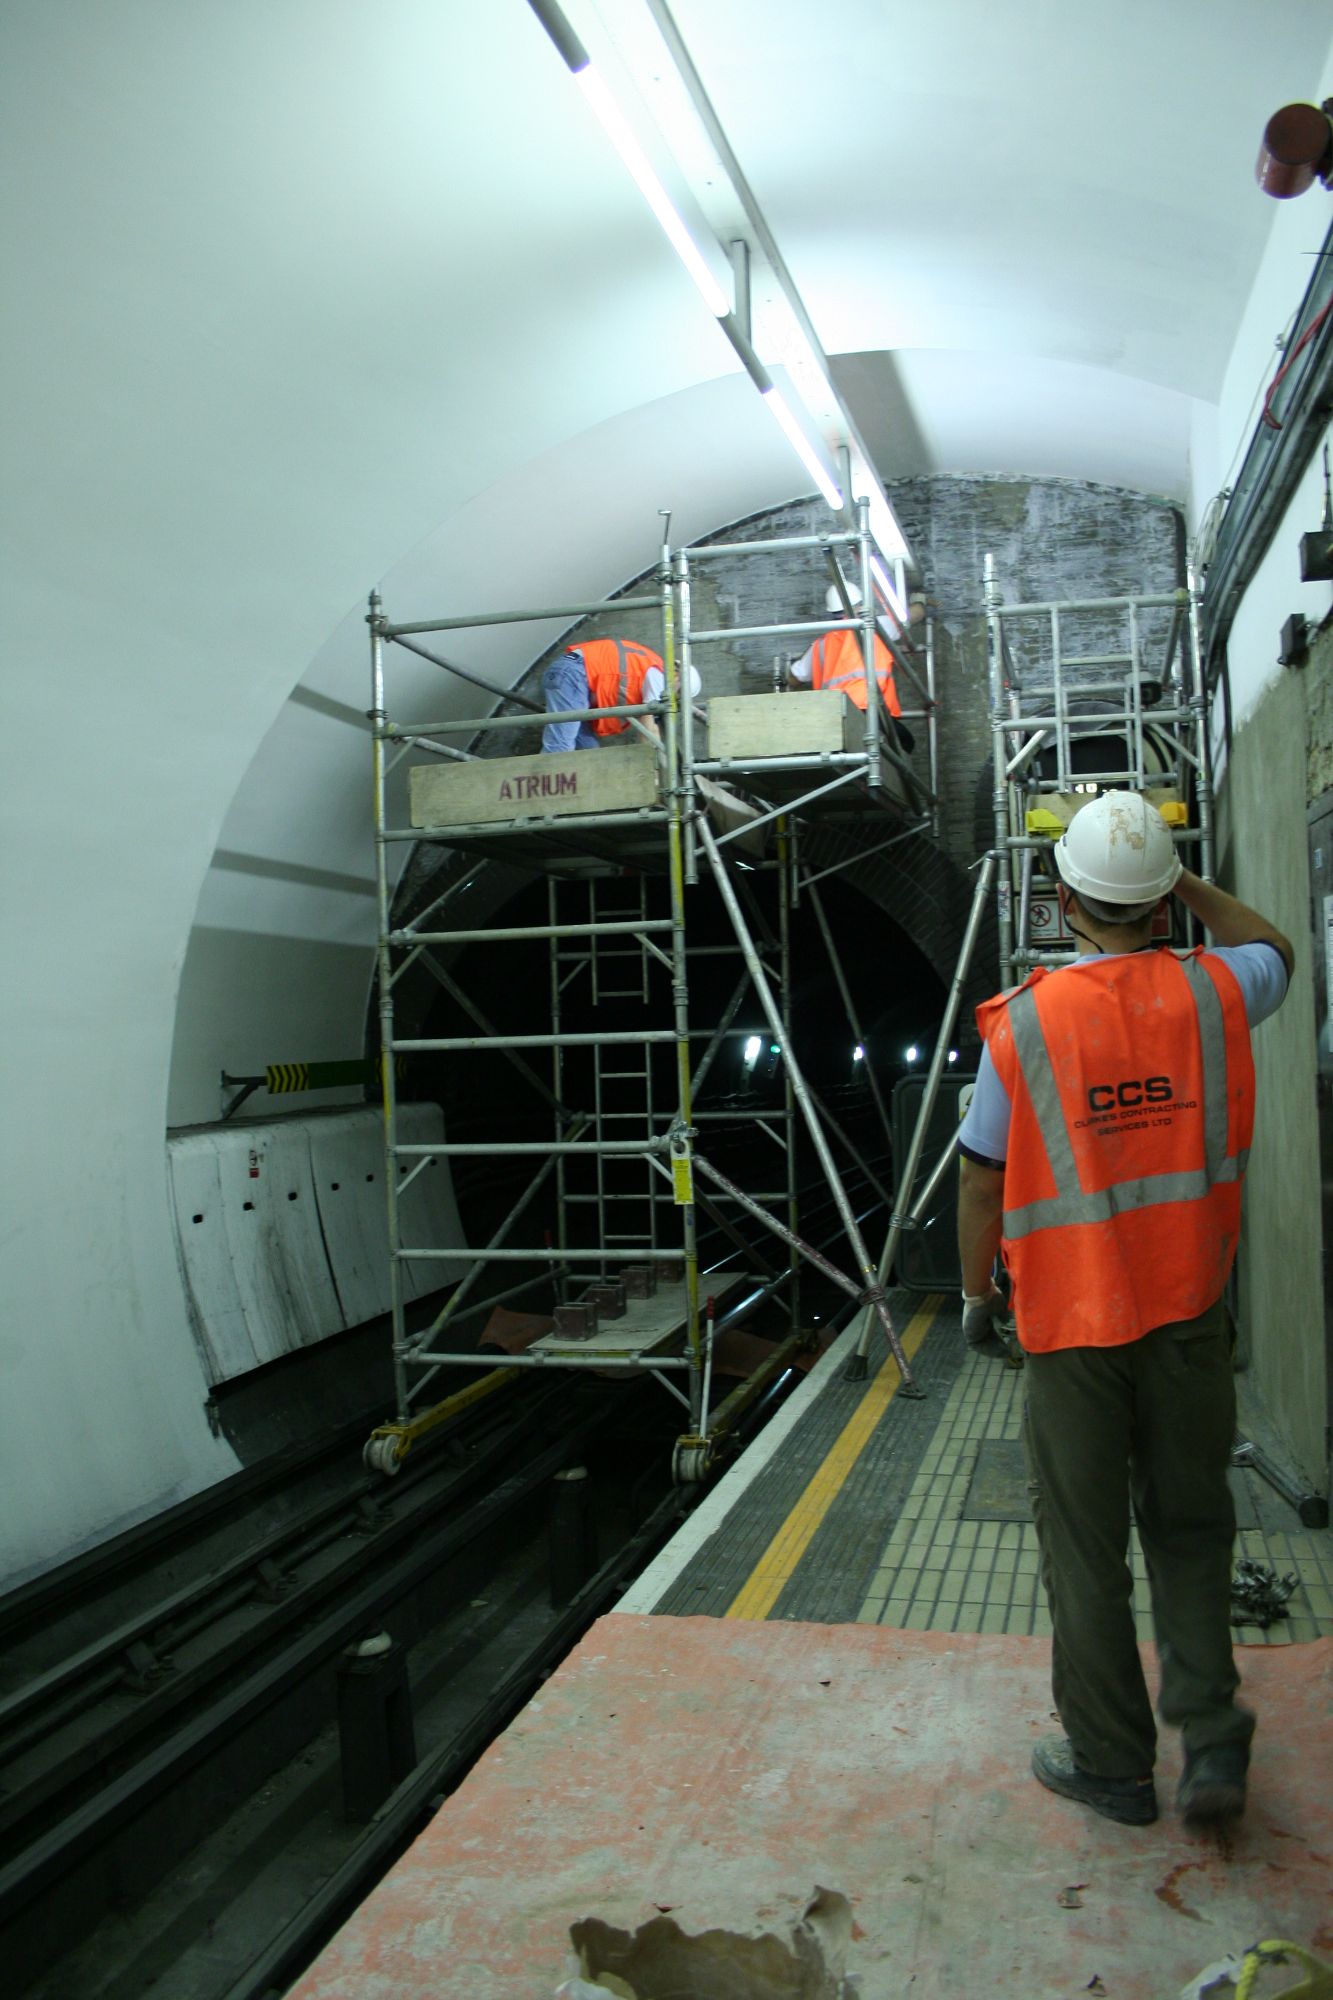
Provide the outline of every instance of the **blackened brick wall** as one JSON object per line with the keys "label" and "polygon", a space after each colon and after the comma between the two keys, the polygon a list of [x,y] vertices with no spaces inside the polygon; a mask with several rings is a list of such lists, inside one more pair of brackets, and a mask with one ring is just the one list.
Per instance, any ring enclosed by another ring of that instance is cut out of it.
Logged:
{"label": "blackened brick wall", "polygon": [[[1173,590],[1183,579],[1183,527],[1176,509],[1149,496],[1067,480],[942,475],[896,483],[889,491],[914,555],[934,627],[940,748],[940,840],[915,835],[876,857],[852,861],[845,874],[903,931],[947,980],[952,973],[972,893],[971,868],[992,840],[988,675],[983,596],[984,557],[993,552],[1002,597],[1008,602],[1064,600]],[[718,558],[692,571],[691,627],[723,629],[823,616],[828,570],[818,549]],[[767,691],[784,657],[804,650],[799,637],[719,639],[694,654],[706,695]],[[787,504],[720,530],[708,542],[755,541],[824,532],[832,519],[820,500]],[[458,862],[450,855],[422,848],[404,879],[398,916],[441,889]],[[616,633],[660,648],[661,631],[655,612],[609,613],[584,621],[561,641]],[[992,919],[983,931],[962,1016],[970,1023],[972,1004],[995,989],[997,956]],[[803,839],[803,857],[815,869],[853,855],[856,841],[844,831],[812,829]],[[486,754],[520,755],[539,748],[538,725],[531,732],[493,733],[472,746]],[[549,651],[533,663],[518,689],[538,701]],[[487,905],[511,892],[495,869],[494,898],[479,878],[473,895]],[[623,595],[633,595],[655,580],[650,572],[625,584]],[[918,726],[917,769],[925,775],[924,728]],[[915,706],[915,696],[903,686],[904,706]]]}

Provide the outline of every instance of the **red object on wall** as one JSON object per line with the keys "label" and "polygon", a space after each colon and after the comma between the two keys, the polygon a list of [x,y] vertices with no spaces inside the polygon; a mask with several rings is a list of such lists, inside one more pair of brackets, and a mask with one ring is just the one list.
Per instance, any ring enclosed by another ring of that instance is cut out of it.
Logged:
{"label": "red object on wall", "polygon": [[1263,191],[1277,199],[1293,198],[1308,190],[1317,176],[1326,180],[1333,168],[1333,125],[1324,109],[1309,103],[1294,103],[1283,107],[1271,117],[1265,129],[1256,167],[1256,178]]}

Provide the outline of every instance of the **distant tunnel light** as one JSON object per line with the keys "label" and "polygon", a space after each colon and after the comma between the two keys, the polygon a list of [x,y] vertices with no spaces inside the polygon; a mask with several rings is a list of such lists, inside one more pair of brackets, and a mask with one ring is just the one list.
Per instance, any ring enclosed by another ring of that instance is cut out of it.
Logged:
{"label": "distant tunnel light", "polygon": [[590,63],[575,72],[575,79],[712,313],[721,320],[731,311],[731,304],[678,213],[603,78]]}
{"label": "distant tunnel light", "polygon": [[864,1050],[863,1046],[858,1044],[853,1048],[853,1062],[861,1062],[864,1058]]}
{"label": "distant tunnel light", "polygon": [[773,384],[763,391],[763,399],[812,478],[830,509],[840,511],[844,503],[842,492],[825,470],[814,449],[778,388]]}
{"label": "distant tunnel light", "polygon": [[958,1051],[952,1049],[948,1051],[947,1060],[950,1064],[955,1063],[958,1059]]}
{"label": "distant tunnel light", "polygon": [[908,1046],[905,1052],[905,1059],[909,1064],[913,1063],[918,1059],[919,1053],[918,1046],[914,1044]]}
{"label": "distant tunnel light", "polygon": [[762,1047],[761,1038],[757,1036],[750,1036],[744,1046],[743,1057],[746,1068],[752,1068],[757,1061]]}

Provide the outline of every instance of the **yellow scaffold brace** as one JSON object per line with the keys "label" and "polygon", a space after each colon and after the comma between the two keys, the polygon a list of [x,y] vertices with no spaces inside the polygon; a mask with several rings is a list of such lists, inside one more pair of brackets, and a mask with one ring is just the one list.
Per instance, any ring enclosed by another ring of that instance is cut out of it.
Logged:
{"label": "yellow scaffold brace", "polygon": [[363,1449],[364,1462],[373,1470],[389,1474],[397,1473],[414,1443],[441,1424],[492,1394],[512,1386],[518,1378],[519,1370],[501,1367],[484,1374],[466,1388],[443,1400],[407,1422],[382,1424],[374,1430]]}

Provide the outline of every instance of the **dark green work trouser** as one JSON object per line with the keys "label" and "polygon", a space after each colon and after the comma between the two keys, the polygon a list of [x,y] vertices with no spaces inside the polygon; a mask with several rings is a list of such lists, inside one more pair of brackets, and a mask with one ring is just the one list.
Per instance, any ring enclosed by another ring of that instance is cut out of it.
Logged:
{"label": "dark green work trouser", "polygon": [[1239,1681],[1232,1657],[1229,1592],[1235,1519],[1227,1472],[1236,1416],[1230,1345],[1220,1303],[1195,1320],[1162,1326],[1136,1341],[1111,1348],[1080,1347],[1026,1356],[1024,1430],[1031,1504],[1041,1546],[1042,1574],[1053,1623],[1053,1689],[1056,1706],[1080,1768],[1100,1775],[1135,1778],[1152,1770],[1156,1733],[1136,1640],[1128,1550],[1131,1496],[1148,1575],[1161,1674],[1159,1711],[1163,1721],[1181,1727],[1188,1755],[1222,1744],[1247,1746],[1254,1718],[1233,1700]]}

